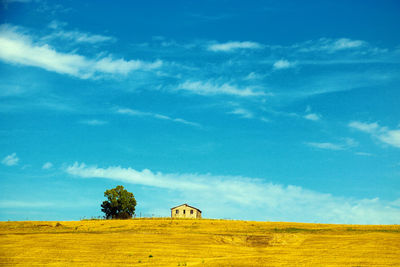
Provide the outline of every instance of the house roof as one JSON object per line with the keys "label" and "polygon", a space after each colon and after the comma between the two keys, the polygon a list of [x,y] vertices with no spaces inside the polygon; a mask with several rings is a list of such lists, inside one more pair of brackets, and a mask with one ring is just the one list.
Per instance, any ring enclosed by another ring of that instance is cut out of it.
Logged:
{"label": "house roof", "polygon": [[180,205],[179,205],[172,208],[171,209],[171,210],[181,206],[187,205],[185,206],[198,210],[201,214],[201,210],[192,206],[189,205],[185,203]]}

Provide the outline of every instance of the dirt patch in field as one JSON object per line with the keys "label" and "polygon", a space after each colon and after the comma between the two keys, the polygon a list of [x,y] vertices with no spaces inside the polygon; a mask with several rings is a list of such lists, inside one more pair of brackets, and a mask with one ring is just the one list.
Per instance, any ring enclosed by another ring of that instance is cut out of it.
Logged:
{"label": "dirt patch in field", "polygon": [[271,241],[273,240],[273,236],[272,235],[264,236],[266,235],[259,236],[255,235],[251,235],[246,237],[246,244],[247,246],[260,247],[266,247],[271,245]]}
{"label": "dirt patch in field", "polygon": [[239,246],[254,247],[269,247],[274,246],[295,245],[299,244],[305,239],[301,235],[289,234],[265,234],[261,235],[245,235],[241,236],[227,235],[220,235],[215,237],[216,243],[223,244],[227,244]]}

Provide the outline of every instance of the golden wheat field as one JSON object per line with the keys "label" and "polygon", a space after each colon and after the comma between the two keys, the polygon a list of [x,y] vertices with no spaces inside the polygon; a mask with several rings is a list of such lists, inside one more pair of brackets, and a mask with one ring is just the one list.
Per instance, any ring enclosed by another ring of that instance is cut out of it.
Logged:
{"label": "golden wheat field", "polygon": [[28,221],[24,222],[0,222],[0,266],[15,265],[27,266],[42,265],[69,266],[229,266],[400,266],[400,225],[381,226],[290,223],[220,220],[156,219],[135,219],[131,220],[94,220],[59,222]]}

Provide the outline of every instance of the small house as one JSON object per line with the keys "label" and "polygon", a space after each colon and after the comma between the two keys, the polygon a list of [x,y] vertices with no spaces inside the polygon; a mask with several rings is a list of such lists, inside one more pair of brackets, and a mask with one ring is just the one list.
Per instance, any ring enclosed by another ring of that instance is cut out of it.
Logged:
{"label": "small house", "polygon": [[201,213],[203,212],[197,208],[190,206],[187,204],[184,204],[171,208],[171,218],[187,218],[200,219],[201,217]]}

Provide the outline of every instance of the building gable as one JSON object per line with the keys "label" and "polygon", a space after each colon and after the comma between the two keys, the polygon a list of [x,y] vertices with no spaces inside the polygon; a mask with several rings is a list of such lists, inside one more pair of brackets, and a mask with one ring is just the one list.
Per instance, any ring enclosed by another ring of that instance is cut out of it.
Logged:
{"label": "building gable", "polygon": [[201,217],[201,210],[198,209],[185,203],[175,207],[171,208],[171,217],[174,218],[191,218],[200,219]]}
{"label": "building gable", "polygon": [[200,212],[201,214],[201,210],[195,207],[189,205],[185,203],[186,204],[183,204],[176,206],[172,208],[171,209],[171,210],[185,206],[186,207],[194,209]]}

